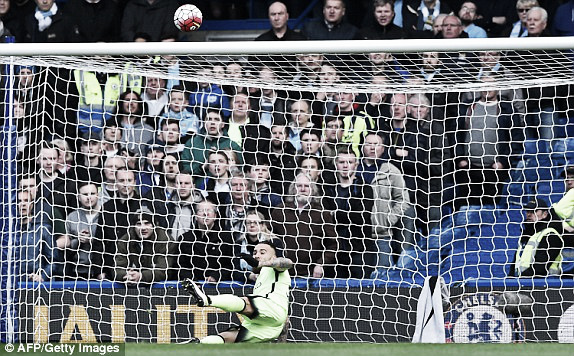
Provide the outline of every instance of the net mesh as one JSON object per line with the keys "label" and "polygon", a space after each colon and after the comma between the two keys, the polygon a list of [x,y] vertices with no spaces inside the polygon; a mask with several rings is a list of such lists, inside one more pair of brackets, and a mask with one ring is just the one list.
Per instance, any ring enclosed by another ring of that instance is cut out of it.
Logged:
{"label": "net mesh", "polygon": [[[6,274],[18,288],[14,315],[20,340],[152,341],[173,342],[225,330],[237,316],[192,306],[188,295],[178,289],[177,281],[188,277],[205,283],[207,293],[250,293],[255,276],[239,254],[252,253],[256,241],[271,239],[280,243],[283,255],[295,261],[288,341],[409,341],[414,331],[416,305],[425,276],[440,275],[451,288],[451,298],[445,305],[447,338],[453,342],[571,340],[568,327],[556,321],[573,300],[557,273],[572,273],[572,243],[562,229],[562,220],[569,224],[568,205],[554,208],[550,226],[566,238],[548,243],[533,264],[516,263],[516,253],[528,244],[520,236],[529,232],[522,205],[536,198],[548,205],[560,202],[567,192],[566,168],[574,157],[569,119],[572,101],[572,52],[557,51],[514,51],[211,56],[59,56],[3,57],[4,134],[16,139],[2,147],[16,158],[10,162],[16,179],[12,271]],[[537,285],[507,276],[553,277]],[[554,304],[543,310],[534,306],[541,298]],[[511,299],[524,297],[519,307]]]}

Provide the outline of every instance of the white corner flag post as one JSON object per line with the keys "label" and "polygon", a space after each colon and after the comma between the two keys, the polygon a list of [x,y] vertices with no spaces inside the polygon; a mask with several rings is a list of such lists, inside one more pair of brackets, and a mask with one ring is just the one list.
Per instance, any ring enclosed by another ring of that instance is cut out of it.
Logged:
{"label": "white corner flag post", "polygon": [[[415,332],[412,341],[414,343],[445,343],[445,332],[443,308],[443,292],[448,292],[442,277],[432,276],[428,276],[425,280],[417,305],[416,324]],[[448,298],[448,294],[444,296]]]}

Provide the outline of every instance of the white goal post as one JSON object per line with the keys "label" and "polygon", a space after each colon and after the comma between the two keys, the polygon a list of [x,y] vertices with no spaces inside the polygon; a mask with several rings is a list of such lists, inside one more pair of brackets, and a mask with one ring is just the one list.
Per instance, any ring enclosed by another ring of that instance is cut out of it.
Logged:
{"label": "white goal post", "polygon": [[[574,342],[573,304],[574,243],[561,223],[570,224],[558,204],[567,192],[568,167],[574,164],[574,39],[552,38],[361,41],[102,43],[46,44],[11,43],[0,46],[2,131],[0,166],[3,195],[0,333],[2,341],[176,342],[225,330],[238,316],[195,306],[176,282],[184,275],[205,283],[207,293],[248,294],[252,287],[247,267],[238,256],[253,249],[252,238],[276,238],[295,264],[287,341],[409,342],[415,330],[417,300],[426,276],[442,276],[450,289],[450,300],[445,302],[445,329],[448,342]],[[545,274],[515,258],[530,243],[523,205],[537,200],[547,209],[563,245],[548,247],[554,253],[543,269]],[[138,228],[146,218],[153,227],[148,251]],[[226,124],[214,134],[206,123],[219,120]],[[124,275],[137,268],[139,281],[131,283]],[[179,112],[169,106],[179,99],[169,93],[182,93]],[[216,223],[200,215],[212,209]],[[256,234],[249,231],[251,223],[261,226]],[[202,199],[216,200],[206,207]]]}

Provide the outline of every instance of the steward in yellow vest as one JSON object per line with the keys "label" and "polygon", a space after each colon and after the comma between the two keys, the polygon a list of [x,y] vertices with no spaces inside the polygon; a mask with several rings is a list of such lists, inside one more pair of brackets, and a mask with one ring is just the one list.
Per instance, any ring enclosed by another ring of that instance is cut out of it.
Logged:
{"label": "steward in yellow vest", "polygon": [[565,169],[564,173],[566,192],[560,200],[552,205],[550,212],[554,220],[562,220],[564,231],[563,237],[565,242],[565,247],[574,247],[574,173],[574,166],[569,166]]}
{"label": "steward in yellow vest", "polygon": [[562,236],[562,228],[561,222],[552,221],[548,205],[544,200],[539,198],[528,202],[524,207],[526,211],[526,220],[524,224],[523,234],[520,241],[513,266],[511,266],[510,275],[518,277],[538,277],[557,276],[561,275],[562,250],[564,246],[564,242]]}
{"label": "steward in yellow vest", "polygon": [[78,96],[79,103],[77,120],[78,126],[78,130],[81,132],[93,131],[98,132],[102,129],[106,120],[110,119],[115,112],[117,101],[124,88],[122,84],[121,75],[112,73],[98,73],[90,71],[74,70],[73,75],[79,97]]}

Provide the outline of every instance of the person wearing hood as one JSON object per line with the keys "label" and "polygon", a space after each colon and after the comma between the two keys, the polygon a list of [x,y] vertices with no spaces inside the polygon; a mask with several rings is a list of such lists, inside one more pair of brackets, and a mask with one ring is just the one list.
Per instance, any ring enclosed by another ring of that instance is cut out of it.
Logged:
{"label": "person wearing hood", "polygon": [[528,202],[524,207],[526,211],[526,219],[523,226],[523,233],[516,254],[514,264],[510,267],[509,275],[517,277],[538,277],[557,276],[561,274],[562,250],[564,247],[564,241],[562,237],[562,232],[561,221],[552,221],[548,204],[544,199],[537,198]]}
{"label": "person wearing hood", "polygon": [[164,229],[156,227],[155,220],[152,214],[148,210],[142,209],[135,212],[131,217],[130,222],[132,226],[127,230],[129,231],[117,241],[117,252],[115,255],[115,263],[114,276],[116,281],[125,283],[129,286],[134,286],[142,283],[149,284],[160,281],[166,280],[167,273],[169,266],[168,254],[170,245],[168,237]]}

